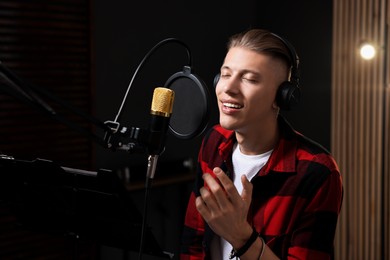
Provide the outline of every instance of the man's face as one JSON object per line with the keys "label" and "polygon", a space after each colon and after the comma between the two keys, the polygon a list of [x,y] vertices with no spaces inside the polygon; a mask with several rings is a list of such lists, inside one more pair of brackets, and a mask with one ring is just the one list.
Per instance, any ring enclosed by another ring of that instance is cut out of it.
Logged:
{"label": "man's face", "polygon": [[242,133],[256,131],[266,127],[269,120],[275,120],[278,109],[275,100],[275,98],[278,86],[286,79],[287,70],[283,62],[268,55],[264,54],[260,54],[242,47],[235,47],[230,49],[225,58],[223,66],[221,68],[221,75],[216,88],[216,93],[220,115],[220,123],[224,128],[237,131]]}

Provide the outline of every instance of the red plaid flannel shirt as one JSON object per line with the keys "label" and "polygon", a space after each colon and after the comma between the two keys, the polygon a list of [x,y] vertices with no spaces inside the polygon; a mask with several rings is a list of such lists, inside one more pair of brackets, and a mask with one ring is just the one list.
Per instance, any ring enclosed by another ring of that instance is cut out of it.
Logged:
{"label": "red plaid flannel shirt", "polygon": [[[281,138],[266,164],[252,180],[254,188],[252,201],[247,220],[253,225],[276,255],[282,259],[333,259],[333,246],[335,231],[343,197],[343,190],[342,181],[337,164],[326,149],[295,131],[284,118],[279,116],[279,125]],[[210,259],[210,243],[214,234],[199,214],[195,206],[195,198],[200,195],[199,190],[203,185],[202,174],[206,172],[211,174],[214,167],[219,166],[230,176],[233,172],[231,157],[235,136],[233,131],[228,131],[217,125],[208,132],[204,137],[198,158],[197,177],[189,201],[185,218],[180,257],[180,260]]]}

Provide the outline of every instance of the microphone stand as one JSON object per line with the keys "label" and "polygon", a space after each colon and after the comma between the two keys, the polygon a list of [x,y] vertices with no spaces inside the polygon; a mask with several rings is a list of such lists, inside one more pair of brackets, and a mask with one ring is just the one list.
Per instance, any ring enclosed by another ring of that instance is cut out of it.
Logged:
{"label": "microphone stand", "polygon": [[140,244],[139,259],[140,260],[142,259],[144,249],[144,245],[145,237],[144,239],[145,233],[145,229],[147,225],[147,217],[149,201],[148,197],[149,191],[152,185],[152,183],[155,173],[159,156],[160,155],[149,155],[148,160],[147,170],[147,174],[145,186],[144,203],[143,219]]}

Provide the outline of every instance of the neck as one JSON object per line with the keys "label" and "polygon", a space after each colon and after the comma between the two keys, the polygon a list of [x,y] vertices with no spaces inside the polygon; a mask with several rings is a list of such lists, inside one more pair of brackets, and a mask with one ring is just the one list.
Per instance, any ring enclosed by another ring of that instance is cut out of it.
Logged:
{"label": "neck", "polygon": [[264,153],[274,148],[277,144],[279,140],[279,132],[278,128],[277,119],[271,121],[266,124],[262,124],[261,126],[245,131],[236,131],[236,138],[240,148],[241,152],[248,155],[255,155]]}

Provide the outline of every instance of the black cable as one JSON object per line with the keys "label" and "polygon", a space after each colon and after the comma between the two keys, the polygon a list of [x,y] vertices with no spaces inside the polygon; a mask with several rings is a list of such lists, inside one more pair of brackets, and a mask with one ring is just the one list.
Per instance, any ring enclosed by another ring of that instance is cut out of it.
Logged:
{"label": "black cable", "polygon": [[190,50],[188,46],[182,41],[178,39],[174,38],[168,38],[161,41],[154,46],[144,57],[139,64],[135,71],[126,91],[120,107],[116,116],[114,120],[114,122],[118,122],[120,118],[121,114],[122,111],[127,99],[130,89],[137,74],[140,69],[149,57],[160,47],[170,42],[174,42],[178,43],[183,46],[184,46],[187,52],[188,60],[188,66],[192,67],[191,66],[191,62],[192,63]]}

